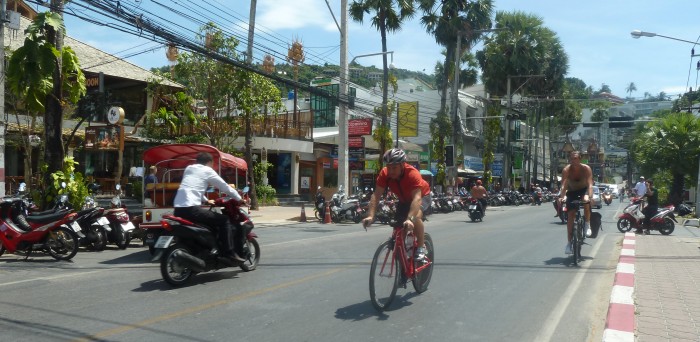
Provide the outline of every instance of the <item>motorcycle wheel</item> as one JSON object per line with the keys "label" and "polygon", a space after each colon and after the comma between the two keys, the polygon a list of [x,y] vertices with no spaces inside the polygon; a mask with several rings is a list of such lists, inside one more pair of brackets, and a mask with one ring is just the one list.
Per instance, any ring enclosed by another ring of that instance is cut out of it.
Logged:
{"label": "motorcycle wheel", "polygon": [[353,222],[356,223],[356,224],[361,222],[363,218],[361,214],[356,213],[353,217]]}
{"label": "motorcycle wheel", "polygon": [[174,256],[175,251],[182,251],[188,253],[190,253],[189,249],[183,245],[177,243],[172,245],[163,253],[160,264],[161,274],[164,280],[169,284],[175,287],[181,286],[188,282],[195,272],[191,269],[186,267],[178,262]]}
{"label": "motorcycle wheel", "polygon": [[246,272],[252,271],[256,269],[260,259],[260,248],[259,244],[256,239],[250,239],[246,241],[246,248],[248,252],[246,257],[246,261],[242,264],[240,266],[241,269]]}
{"label": "motorcycle wheel", "polygon": [[618,230],[623,233],[628,232],[632,229],[632,223],[629,219],[625,218],[622,218],[618,220],[617,225]]}
{"label": "motorcycle wheel", "polygon": [[675,227],[673,220],[667,217],[666,216],[662,225],[659,225],[659,230],[662,235],[669,235],[674,231]]}
{"label": "motorcycle wheel", "polygon": [[91,250],[98,251],[102,251],[104,250],[106,246],[108,241],[107,240],[106,231],[101,227],[94,227],[96,228],[92,228],[95,235],[93,240],[90,241],[88,246]]}
{"label": "motorcycle wheel", "polygon": [[128,239],[127,234],[123,229],[123,228],[119,222],[111,222],[110,225],[112,229],[113,239],[112,239],[119,249],[126,249],[129,243]]}
{"label": "motorcycle wheel", "polygon": [[568,219],[568,215],[564,212],[562,211],[559,215],[559,217],[562,222],[563,223],[567,223]]}
{"label": "motorcycle wheel", "polygon": [[47,251],[55,260],[70,260],[77,254],[79,247],[79,238],[77,233],[65,226],[61,226],[47,235],[46,246]]}
{"label": "motorcycle wheel", "polygon": [[314,209],[315,216],[317,220],[322,221],[323,219],[321,215],[319,210],[318,209]]}

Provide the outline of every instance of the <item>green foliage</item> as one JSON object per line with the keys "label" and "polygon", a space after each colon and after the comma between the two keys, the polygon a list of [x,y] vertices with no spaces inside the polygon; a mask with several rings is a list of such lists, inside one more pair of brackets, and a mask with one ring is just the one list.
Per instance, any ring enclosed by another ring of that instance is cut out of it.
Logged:
{"label": "green foliage", "polygon": [[[39,185],[37,183],[32,191],[32,197],[34,201],[42,210],[52,205],[57,196],[64,194],[68,195],[69,202],[72,208],[79,209],[83,206],[85,199],[89,194],[86,181],[81,173],[75,171],[75,166],[79,164],[74,161],[72,157],[65,157],[63,170],[56,171],[50,175],[51,183],[49,184],[44,183],[44,175],[49,167],[44,163],[40,169]],[[66,185],[65,189],[61,186],[64,181]]]}
{"label": "green foliage", "polygon": [[430,128],[432,141],[431,160],[437,160],[437,165],[436,184],[445,185],[446,175],[445,153],[447,142],[452,136],[452,123],[448,115],[443,111],[439,111],[435,118],[431,119]]}
{"label": "green foliage", "polygon": [[131,183],[132,186],[133,196],[136,199],[141,200],[143,196],[143,189],[144,191],[143,181],[138,180]]}
{"label": "green foliage", "polygon": [[256,183],[255,189],[259,202],[264,205],[277,205],[278,203],[276,196],[276,190],[270,185],[264,185]]}
{"label": "green foliage", "polygon": [[253,171],[253,175],[256,186],[258,184],[262,184],[264,176],[267,175],[268,171],[274,166],[270,163],[266,162],[257,162],[259,163],[254,163]]}
{"label": "green foliage", "polygon": [[[492,175],[491,166],[494,161],[495,157],[494,153],[498,139],[501,133],[501,119],[496,117],[499,116],[501,111],[500,105],[492,105],[487,108],[487,116],[495,117],[492,119],[486,119],[484,126],[484,149],[482,157],[482,162],[485,168],[484,179],[485,186],[492,182]],[[502,172],[506,172],[505,168]]]}
{"label": "green foliage", "polygon": [[10,91],[18,97],[25,105],[28,111],[41,114],[45,110],[44,105],[46,98],[53,90],[53,73],[57,65],[57,59],[61,58],[63,63],[62,70],[63,89],[68,101],[75,103],[86,93],[85,78],[80,68],[76,54],[70,47],[64,46],[62,52],[57,50],[53,44],[48,41],[47,32],[48,26],[66,31],[63,22],[59,14],[50,12],[45,12],[37,15],[25,32],[27,34],[23,46],[19,47],[10,57],[7,70],[7,81]]}

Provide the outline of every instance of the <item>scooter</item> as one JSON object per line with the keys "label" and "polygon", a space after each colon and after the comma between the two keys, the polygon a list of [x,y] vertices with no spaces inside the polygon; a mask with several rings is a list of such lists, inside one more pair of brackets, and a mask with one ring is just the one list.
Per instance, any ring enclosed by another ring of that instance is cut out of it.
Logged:
{"label": "scooter", "polygon": [[117,245],[118,249],[126,249],[130,243],[135,226],[130,220],[126,207],[122,204],[120,196],[121,196],[121,188],[118,183],[116,186],[117,194],[111,199],[111,208],[104,211],[104,215],[109,222],[109,226],[112,230],[107,235],[108,241]]}
{"label": "scooter", "polygon": [[[628,232],[632,229],[640,229],[644,219],[644,214],[641,209],[642,202],[642,198],[631,198],[631,202],[623,211],[619,218],[617,225],[618,230],[623,233]],[[673,212],[674,208],[673,204],[666,207],[660,208],[654,216],[650,220],[649,230],[657,230],[663,235],[669,235],[674,231],[677,221]]]}
{"label": "scooter", "polygon": [[332,222],[339,223],[345,220],[349,220],[355,223],[359,223],[363,217],[363,212],[358,199],[357,198],[345,199],[346,194],[342,185],[341,185],[337,193],[333,195],[330,204],[331,216]]}
{"label": "scooter", "polygon": [[77,254],[79,246],[79,240],[82,236],[79,225],[73,221],[76,214],[69,210],[63,210],[37,215],[27,215],[27,202],[22,198],[5,197],[0,202],[0,255],[4,254],[6,250],[11,253],[18,251],[25,251],[27,259],[33,250],[44,250],[56,260],[69,260]]}
{"label": "scooter", "polygon": [[210,271],[228,267],[238,267],[247,272],[256,269],[260,258],[260,249],[256,234],[252,232],[254,225],[248,214],[241,207],[243,203],[228,197],[223,197],[215,200],[213,207],[222,207],[222,213],[226,214],[237,229],[244,229],[245,240],[243,256],[246,260],[242,263],[228,257],[221,256],[216,252],[220,247],[215,231],[215,227],[209,227],[199,224],[171,215],[164,215],[161,222],[164,232],[158,239],[154,245],[156,252],[153,260],[160,260],[161,275],[166,282],[173,286],[181,286],[187,283],[190,278],[197,273]]}
{"label": "scooter", "polygon": [[556,198],[553,202],[553,204],[557,214],[556,217],[559,217],[562,223],[566,223],[568,220],[568,216],[564,208],[566,204],[566,198],[562,199]]}
{"label": "scooter", "polygon": [[469,206],[467,210],[468,210],[468,214],[472,222],[477,221],[483,221],[484,212],[483,209],[482,205],[479,200],[475,199],[476,198],[471,198]]}
{"label": "scooter", "polygon": [[612,201],[612,195],[609,191],[605,191],[602,196],[603,200],[606,204],[606,205],[610,205]]}
{"label": "scooter", "polygon": [[325,198],[323,195],[321,186],[318,186],[316,195],[315,200],[314,209],[315,217],[321,222],[322,222],[325,214]]}

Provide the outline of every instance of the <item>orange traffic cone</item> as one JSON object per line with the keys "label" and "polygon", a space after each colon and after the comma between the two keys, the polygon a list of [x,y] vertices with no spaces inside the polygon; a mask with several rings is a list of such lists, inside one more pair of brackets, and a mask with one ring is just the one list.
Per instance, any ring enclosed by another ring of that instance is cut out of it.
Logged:
{"label": "orange traffic cone", "polygon": [[307,220],[305,212],[305,207],[303,202],[301,205],[301,210],[300,221],[298,222],[307,222]]}
{"label": "orange traffic cone", "polygon": [[323,223],[326,224],[332,223],[331,216],[330,207],[327,203],[326,208],[326,210],[324,219]]}

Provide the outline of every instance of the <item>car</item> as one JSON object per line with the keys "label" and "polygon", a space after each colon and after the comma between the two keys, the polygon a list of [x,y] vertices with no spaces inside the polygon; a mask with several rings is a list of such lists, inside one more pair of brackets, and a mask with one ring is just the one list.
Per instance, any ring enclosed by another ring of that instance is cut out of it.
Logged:
{"label": "car", "polygon": [[594,201],[594,208],[598,209],[602,209],[602,199],[600,195],[601,194],[600,189],[596,186],[594,186],[592,187],[593,191],[593,196],[592,200]]}

